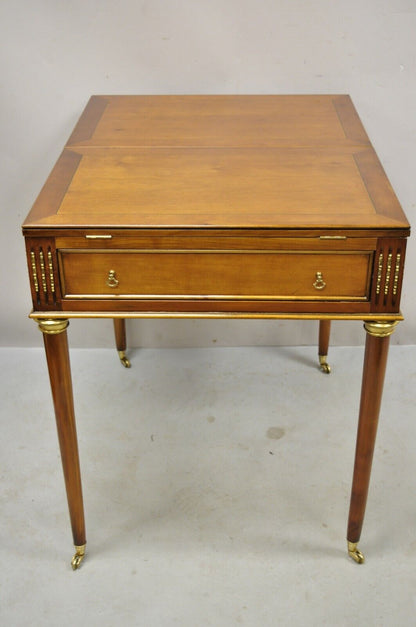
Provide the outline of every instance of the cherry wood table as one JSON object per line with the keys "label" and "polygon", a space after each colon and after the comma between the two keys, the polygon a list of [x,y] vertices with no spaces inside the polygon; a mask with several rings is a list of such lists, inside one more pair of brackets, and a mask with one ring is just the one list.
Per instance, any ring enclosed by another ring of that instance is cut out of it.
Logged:
{"label": "cherry wood table", "polygon": [[363,524],[390,336],[401,319],[400,298],[409,225],[352,103],[347,95],[305,96],[92,96],[23,225],[33,305],[31,316],[43,331],[75,549],[72,565],[75,570],[84,558],[86,541],[82,493],[67,338],[70,317],[114,318],[117,348],[123,365],[127,367],[125,319],[144,317],[269,318],[319,319],[319,360],[322,371],[329,373],[327,357],[331,319],[364,320],[366,339],[356,453],[347,536],[349,555],[360,564],[364,558],[357,546]]}

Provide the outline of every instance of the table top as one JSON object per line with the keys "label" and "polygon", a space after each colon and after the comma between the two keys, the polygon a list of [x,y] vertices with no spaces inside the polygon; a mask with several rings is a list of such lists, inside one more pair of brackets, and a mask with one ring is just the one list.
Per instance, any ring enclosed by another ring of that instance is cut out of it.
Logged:
{"label": "table top", "polygon": [[23,226],[25,230],[106,228],[291,229],[358,229],[405,235],[409,234],[409,225],[353,105],[348,95],[297,96],[271,96],[95,96],[91,98]]}

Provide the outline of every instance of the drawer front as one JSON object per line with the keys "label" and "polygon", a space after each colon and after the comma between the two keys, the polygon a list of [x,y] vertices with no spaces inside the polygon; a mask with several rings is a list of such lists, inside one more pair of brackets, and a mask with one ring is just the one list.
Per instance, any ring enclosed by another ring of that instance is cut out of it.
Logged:
{"label": "drawer front", "polygon": [[61,282],[64,298],[170,299],[210,299],[335,300],[368,300],[372,253],[367,252],[331,253],[297,252],[171,251],[115,251],[61,250],[59,256]]}

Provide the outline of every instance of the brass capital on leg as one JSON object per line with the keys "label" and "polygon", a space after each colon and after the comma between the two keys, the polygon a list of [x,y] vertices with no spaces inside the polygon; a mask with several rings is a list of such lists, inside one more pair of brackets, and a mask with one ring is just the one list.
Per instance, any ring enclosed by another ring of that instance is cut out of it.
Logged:
{"label": "brass capital on leg", "polygon": [[45,319],[37,318],[36,321],[41,332],[48,335],[54,335],[59,334],[66,330],[69,324],[69,319]]}
{"label": "brass capital on leg", "polygon": [[394,332],[396,327],[399,323],[399,321],[365,321],[364,326],[365,330],[371,335],[377,337],[388,337]]}

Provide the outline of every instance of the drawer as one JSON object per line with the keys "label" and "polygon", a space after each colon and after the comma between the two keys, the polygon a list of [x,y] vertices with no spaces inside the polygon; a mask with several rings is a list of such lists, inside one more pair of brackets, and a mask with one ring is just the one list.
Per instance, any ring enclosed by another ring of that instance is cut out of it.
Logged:
{"label": "drawer", "polygon": [[340,253],[239,251],[135,250],[91,251],[90,250],[59,250],[60,277],[64,298],[172,299],[249,299],[330,300],[368,300],[372,253],[366,252],[344,252]]}

